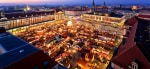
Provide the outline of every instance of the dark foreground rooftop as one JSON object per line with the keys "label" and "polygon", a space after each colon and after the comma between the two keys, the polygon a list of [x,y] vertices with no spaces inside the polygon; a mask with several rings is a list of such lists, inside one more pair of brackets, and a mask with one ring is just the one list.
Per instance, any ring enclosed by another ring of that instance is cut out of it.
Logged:
{"label": "dark foreground rooftop", "polygon": [[150,69],[150,59],[149,61],[150,55],[150,50],[149,37],[149,33],[147,32],[149,28],[150,24],[149,25],[149,21],[141,19],[137,19],[138,18],[134,17],[130,19],[129,19],[126,24],[130,25],[132,27],[127,30],[131,30],[130,31],[128,35],[128,38],[125,39],[125,43],[124,41],[119,47],[116,56],[115,54],[111,61],[116,64],[125,69],[129,69],[129,67],[132,63],[135,59],[136,60],[138,65],[139,65],[138,68],[139,69]]}
{"label": "dark foreground rooftop", "polygon": [[12,64],[26,57],[27,57],[32,54],[40,50],[38,50],[38,49],[32,46],[20,39],[14,36],[7,32],[3,33],[1,33],[0,36],[0,69]]}
{"label": "dark foreground rooftop", "polygon": [[141,51],[149,61],[150,63],[150,58],[149,60],[150,56],[150,20],[138,19],[139,24],[138,22],[138,28],[137,29],[135,41],[138,42],[140,48],[139,48]]}

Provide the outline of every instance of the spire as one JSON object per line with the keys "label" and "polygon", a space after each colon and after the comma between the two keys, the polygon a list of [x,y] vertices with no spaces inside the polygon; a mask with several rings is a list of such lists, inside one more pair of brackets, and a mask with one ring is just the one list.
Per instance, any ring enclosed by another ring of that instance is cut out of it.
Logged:
{"label": "spire", "polygon": [[95,4],[94,0],[93,0],[92,7],[92,11],[95,11]]}
{"label": "spire", "polygon": [[104,6],[106,6],[106,4],[105,0],[104,1]]}
{"label": "spire", "polygon": [[94,0],[93,0],[92,7],[95,7],[95,4]]}
{"label": "spire", "polygon": [[104,0],[104,4],[103,9],[108,9],[106,5],[106,0]]}

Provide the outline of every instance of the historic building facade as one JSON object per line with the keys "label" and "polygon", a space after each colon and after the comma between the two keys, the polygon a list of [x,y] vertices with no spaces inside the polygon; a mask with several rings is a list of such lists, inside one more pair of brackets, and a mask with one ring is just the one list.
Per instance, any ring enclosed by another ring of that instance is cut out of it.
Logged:
{"label": "historic building facade", "polygon": [[0,22],[0,26],[2,26],[6,28],[8,31],[10,29],[19,27],[24,26],[30,25],[42,22],[47,21],[55,20],[54,19],[54,15],[52,14],[55,14],[51,11],[49,12],[37,12],[23,13],[19,13],[5,14],[5,17],[8,19],[1,19]]}
{"label": "historic building facade", "polygon": [[105,16],[93,14],[83,14],[81,17],[83,20],[92,21],[105,24],[107,25],[111,25],[115,27],[123,27],[124,24],[126,20],[124,17],[125,16],[120,17],[116,17],[108,16],[110,15],[106,13]]}

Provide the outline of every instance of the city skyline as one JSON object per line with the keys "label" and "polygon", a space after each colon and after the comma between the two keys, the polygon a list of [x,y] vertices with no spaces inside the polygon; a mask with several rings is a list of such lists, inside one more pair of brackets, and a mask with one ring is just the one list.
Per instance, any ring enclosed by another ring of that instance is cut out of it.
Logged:
{"label": "city skyline", "polygon": [[150,25],[150,0],[0,0],[0,69],[150,69]]}
{"label": "city skyline", "polygon": [[[82,0],[74,0],[76,1],[72,0],[27,0],[23,1],[17,0],[10,0],[12,1],[8,0],[0,0],[0,4],[5,4],[3,5],[7,4],[5,5],[10,4],[45,4],[60,5],[65,5],[80,4],[91,4],[92,2],[92,0],[87,0],[89,1],[85,0],[80,1]],[[96,5],[99,5],[104,3],[104,1],[106,1],[107,4],[150,4],[150,1],[148,0],[139,0],[133,1],[121,0],[95,0]]]}

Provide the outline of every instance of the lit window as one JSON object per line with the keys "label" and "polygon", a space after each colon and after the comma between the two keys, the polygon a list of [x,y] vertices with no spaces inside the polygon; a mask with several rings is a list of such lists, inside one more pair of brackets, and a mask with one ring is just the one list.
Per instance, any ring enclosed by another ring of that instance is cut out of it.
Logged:
{"label": "lit window", "polygon": [[123,67],[120,67],[120,69],[123,69]]}
{"label": "lit window", "polygon": [[37,67],[33,68],[36,69],[40,69]]}
{"label": "lit window", "polygon": [[48,67],[49,62],[48,61],[44,61],[43,64],[45,69],[49,68]]}
{"label": "lit window", "polygon": [[132,69],[138,69],[138,64],[136,62],[132,62]]}

